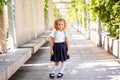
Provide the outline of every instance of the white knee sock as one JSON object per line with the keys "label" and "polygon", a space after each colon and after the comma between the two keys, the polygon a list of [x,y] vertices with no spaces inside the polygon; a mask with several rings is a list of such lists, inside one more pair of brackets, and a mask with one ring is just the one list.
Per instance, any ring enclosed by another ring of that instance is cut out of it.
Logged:
{"label": "white knee sock", "polygon": [[65,66],[65,62],[62,62],[61,64],[60,73],[63,73]]}
{"label": "white knee sock", "polygon": [[53,65],[53,69],[52,67],[51,73],[55,73],[57,66],[55,65]]}

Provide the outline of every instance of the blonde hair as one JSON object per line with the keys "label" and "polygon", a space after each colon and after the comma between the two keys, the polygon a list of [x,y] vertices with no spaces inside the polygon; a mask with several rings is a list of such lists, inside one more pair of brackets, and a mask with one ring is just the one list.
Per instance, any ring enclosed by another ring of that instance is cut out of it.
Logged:
{"label": "blonde hair", "polygon": [[63,21],[64,23],[64,28],[63,29],[64,31],[67,26],[67,24],[65,20],[63,19],[57,19],[56,21],[55,19],[54,26],[55,30],[59,30],[58,27],[58,21]]}

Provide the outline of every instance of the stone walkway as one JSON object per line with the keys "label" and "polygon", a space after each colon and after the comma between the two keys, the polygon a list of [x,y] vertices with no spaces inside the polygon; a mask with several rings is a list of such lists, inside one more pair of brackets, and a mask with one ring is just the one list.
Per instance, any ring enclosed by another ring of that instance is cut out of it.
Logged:
{"label": "stone walkway", "polygon": [[[65,69],[63,78],[59,79],[55,78],[54,80],[120,80],[120,65],[116,60],[116,58],[109,53],[104,50],[103,48],[99,47],[98,47],[91,41],[86,39],[85,36],[84,36],[75,30],[71,29],[68,30],[68,31],[70,35],[69,38],[70,47],[70,51],[71,59],[66,62],[66,67]],[[49,73],[52,67],[53,63],[54,62],[49,61],[50,54],[49,53],[49,42],[45,42],[47,43],[35,54],[15,73],[9,80],[51,80],[49,77]],[[56,72],[56,75],[59,71],[59,68]]]}

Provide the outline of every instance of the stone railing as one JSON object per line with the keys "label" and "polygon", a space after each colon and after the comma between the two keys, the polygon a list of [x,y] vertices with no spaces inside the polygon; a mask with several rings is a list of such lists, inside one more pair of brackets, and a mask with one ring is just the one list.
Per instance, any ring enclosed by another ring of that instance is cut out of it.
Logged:
{"label": "stone railing", "polygon": [[[118,58],[119,62],[120,60],[120,39],[110,38],[112,37],[108,36],[108,33],[104,32],[102,32],[101,35],[101,42],[102,46],[105,50],[109,52],[117,58]],[[92,30],[90,32],[90,39],[97,44],[97,34],[96,36],[97,32],[98,31]]]}
{"label": "stone railing", "polygon": [[118,58],[120,58],[119,54],[120,56],[120,39],[111,38],[111,37],[106,34],[102,33],[101,34],[102,46],[105,50],[109,52]]}

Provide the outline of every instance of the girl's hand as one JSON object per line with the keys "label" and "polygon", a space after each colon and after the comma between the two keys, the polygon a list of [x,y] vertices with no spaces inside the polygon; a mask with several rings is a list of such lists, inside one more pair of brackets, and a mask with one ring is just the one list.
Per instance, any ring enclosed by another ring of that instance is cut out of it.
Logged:
{"label": "girl's hand", "polygon": [[69,51],[67,51],[67,55],[69,56]]}
{"label": "girl's hand", "polygon": [[51,56],[52,55],[54,55],[54,53],[52,49],[50,51]]}

